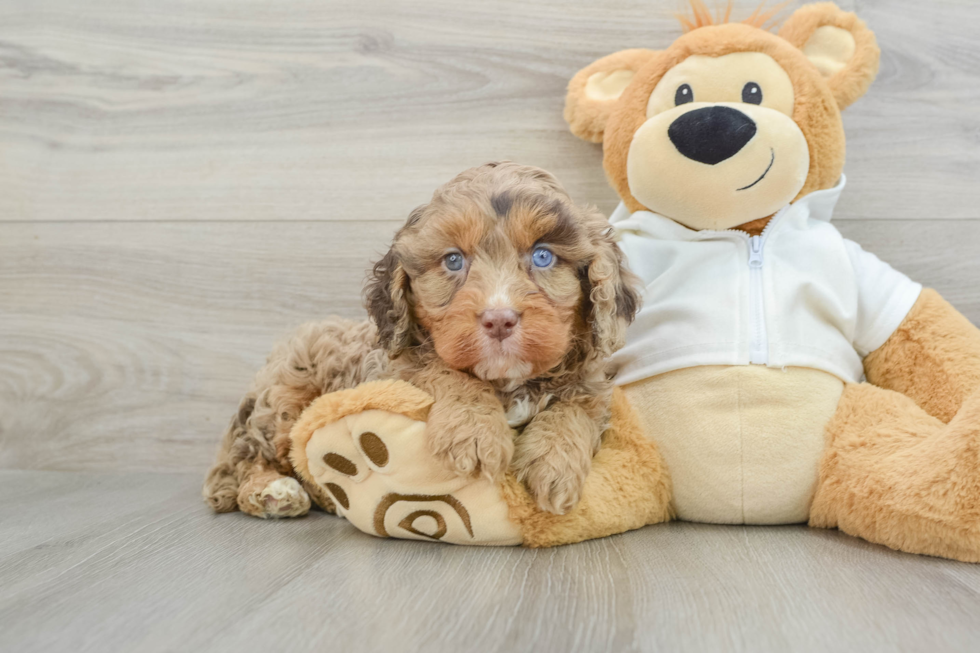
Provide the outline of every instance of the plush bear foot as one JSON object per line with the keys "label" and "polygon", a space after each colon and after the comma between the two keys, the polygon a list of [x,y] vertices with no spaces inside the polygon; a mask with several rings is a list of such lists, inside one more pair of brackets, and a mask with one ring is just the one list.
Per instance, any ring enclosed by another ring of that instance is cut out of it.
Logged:
{"label": "plush bear foot", "polygon": [[[362,531],[376,536],[467,544],[494,545],[514,545],[522,542],[521,529],[509,519],[508,508],[498,485],[478,476],[462,477],[447,469],[429,449],[425,422],[391,411],[371,409],[346,415],[313,431],[302,447],[298,471],[325,491],[334,501],[338,515],[346,518]],[[297,460],[296,448],[292,456]]]}
{"label": "plush bear foot", "polygon": [[465,478],[446,468],[435,453],[425,427],[435,400],[425,392],[402,381],[376,381],[319,397],[305,410],[290,432],[290,462],[315,502],[349,520],[359,530],[376,536],[473,545],[522,545],[530,547],[555,546],[618,533],[670,519],[670,480],[658,451],[645,434],[622,392],[613,393],[612,419],[584,484],[581,501],[564,516],[541,511],[521,483],[510,473],[498,484],[477,473]]}
{"label": "plush bear foot", "polygon": [[810,524],[821,527],[836,527],[845,532],[902,551],[950,558],[967,562],[980,562],[980,391],[965,400],[957,415],[947,424],[925,412],[908,396],[863,383],[846,387],[837,412],[827,429],[831,443],[822,463],[820,483],[811,507]]}
{"label": "plush bear foot", "polygon": [[281,518],[296,517],[304,515],[309,511],[311,504],[310,497],[297,480],[291,477],[277,476],[269,480],[269,475],[264,475],[245,484],[239,496],[239,506],[243,512],[261,518]]}

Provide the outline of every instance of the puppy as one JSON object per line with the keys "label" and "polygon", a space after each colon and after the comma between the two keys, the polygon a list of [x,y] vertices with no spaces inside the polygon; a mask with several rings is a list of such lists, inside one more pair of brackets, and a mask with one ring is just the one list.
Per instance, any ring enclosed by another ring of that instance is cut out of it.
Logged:
{"label": "puppy", "polygon": [[291,477],[287,454],[289,429],[304,407],[322,394],[379,378],[402,378],[435,397],[426,428],[432,452],[461,475],[481,474],[496,481],[510,467],[543,510],[563,515],[576,504],[609,418],[612,384],[604,360],[624,343],[625,329],[638,308],[639,293],[604,216],[595,209],[575,206],[553,176],[539,169],[504,161],[467,170],[436,191],[430,203],[415,209],[396,235],[390,251],[374,266],[365,291],[371,324],[335,319],[308,325],[274,351],[227,431],[219,458],[205,485],[204,495],[217,512],[239,509],[257,516],[294,516],[309,509],[309,498]]}

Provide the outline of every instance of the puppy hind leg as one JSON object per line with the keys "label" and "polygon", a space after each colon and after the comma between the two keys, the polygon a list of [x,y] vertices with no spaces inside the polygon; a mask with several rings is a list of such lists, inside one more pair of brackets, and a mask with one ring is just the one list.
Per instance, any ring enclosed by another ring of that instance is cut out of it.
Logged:
{"label": "puppy hind leg", "polygon": [[[288,434],[293,423],[312,401],[325,392],[350,387],[384,373],[386,362],[383,351],[378,348],[375,328],[369,323],[330,318],[319,322],[305,324],[275,346],[262,369],[257,373],[250,392],[244,397],[223,438],[217,460],[207,476],[203,490],[205,500],[215,512],[229,512],[238,508],[258,516],[288,516],[305,513],[304,504],[308,510],[309,494],[297,483],[286,479],[292,472],[288,457]],[[327,511],[333,507],[328,498],[317,496],[318,501]]]}
{"label": "puppy hind leg", "polygon": [[274,518],[295,517],[304,515],[309,511],[311,504],[309,495],[295,478],[283,475],[261,463],[254,463],[245,472],[237,497],[237,505],[244,513],[261,518]]}
{"label": "puppy hind leg", "polygon": [[828,426],[829,447],[821,464],[820,478],[810,514],[810,525],[820,527],[836,527],[844,532],[898,550],[980,563],[980,393],[970,396],[949,424],[930,415],[907,396],[865,384],[847,386],[837,413]]}
{"label": "puppy hind leg", "polygon": [[256,399],[254,393],[249,393],[240,401],[239,410],[231,421],[222,439],[217,459],[206,477],[202,493],[205,500],[215,513],[232,512],[237,509],[237,499],[240,483],[239,463],[243,461],[241,443],[246,437],[248,429],[248,421],[254,410]]}
{"label": "puppy hind leg", "polygon": [[[282,443],[294,420],[292,413],[298,414],[315,395],[308,384],[286,386],[275,383],[275,379],[269,379],[272,383],[259,392],[254,401],[246,401],[232,425],[231,443],[225,456],[225,464],[233,464],[237,483],[235,500],[238,508],[247,514],[262,518],[294,517],[305,514],[310,509],[310,497],[297,480],[291,477],[292,470],[288,460],[288,449],[283,449]],[[246,416],[244,411],[251,404],[251,413]]]}
{"label": "puppy hind leg", "polygon": [[219,513],[231,512],[237,509],[238,482],[234,466],[226,461],[222,461],[215,464],[208,473],[203,490],[203,496],[214,512]]}

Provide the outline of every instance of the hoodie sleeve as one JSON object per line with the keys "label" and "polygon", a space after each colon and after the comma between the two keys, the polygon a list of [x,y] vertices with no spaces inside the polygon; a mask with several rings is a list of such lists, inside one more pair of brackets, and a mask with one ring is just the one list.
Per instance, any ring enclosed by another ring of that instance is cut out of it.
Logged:
{"label": "hoodie sleeve", "polygon": [[852,241],[844,239],[845,247],[854,270],[858,288],[858,313],[853,345],[862,358],[882,346],[900,325],[918,298],[922,287]]}

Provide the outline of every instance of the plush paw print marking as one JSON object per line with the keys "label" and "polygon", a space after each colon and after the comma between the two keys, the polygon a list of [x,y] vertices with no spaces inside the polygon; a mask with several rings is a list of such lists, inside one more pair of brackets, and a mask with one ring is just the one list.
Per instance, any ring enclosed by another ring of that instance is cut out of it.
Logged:
{"label": "plush paw print marking", "polygon": [[361,448],[369,459],[377,467],[382,468],[387,464],[389,457],[388,451],[382,440],[374,433],[368,431],[361,434],[359,437]]}
{"label": "plush paw print marking", "polygon": [[[454,497],[450,495],[437,496],[388,494],[382,499],[375,511],[374,526],[379,535],[387,536],[385,521],[390,509],[401,502],[417,503],[422,502],[439,502],[452,509],[460,519],[470,537],[474,538],[474,534],[469,514],[465,507]],[[446,522],[441,513],[431,510],[417,510],[410,513],[398,523],[398,527],[417,535],[437,540],[441,539],[447,532]],[[431,518],[435,527],[426,531],[420,523]]]}
{"label": "plush paw print marking", "polygon": [[362,531],[377,536],[468,544],[518,545],[523,540],[519,528],[509,520],[507,507],[497,485],[483,478],[463,478],[446,469],[428,448],[424,422],[395,413],[379,410],[367,410],[349,415],[315,430],[306,444],[305,451],[309,474],[335,500],[338,515],[346,518]]}

